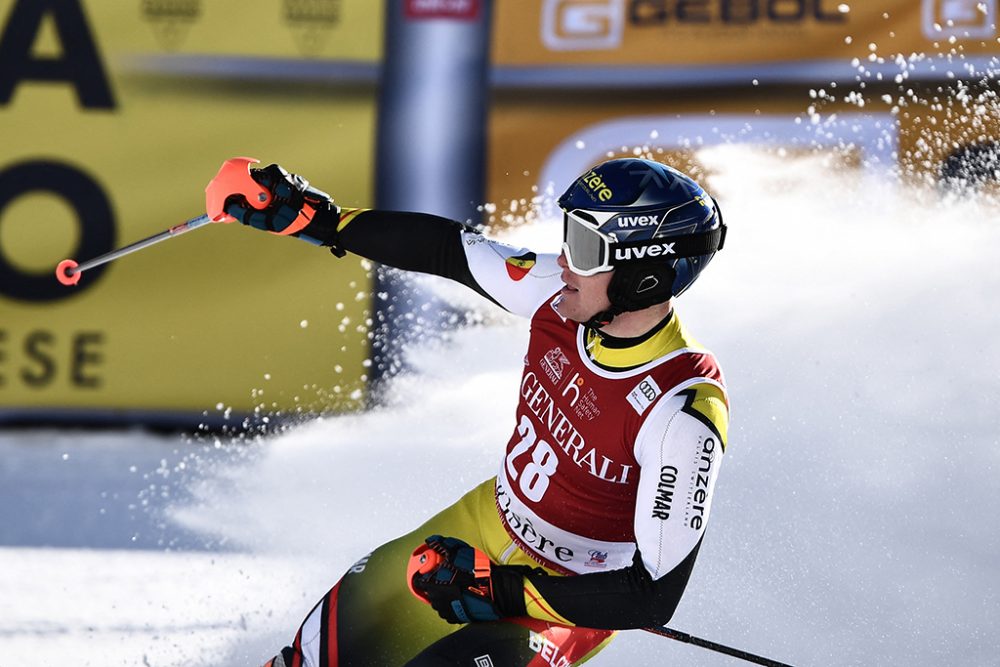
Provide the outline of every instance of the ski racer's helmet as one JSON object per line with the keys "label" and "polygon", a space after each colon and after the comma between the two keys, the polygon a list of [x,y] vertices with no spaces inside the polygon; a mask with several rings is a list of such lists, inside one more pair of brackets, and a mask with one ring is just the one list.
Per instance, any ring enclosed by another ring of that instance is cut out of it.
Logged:
{"label": "ski racer's helmet", "polygon": [[670,167],[647,159],[626,158],[607,161],[594,167],[579,177],[557,201],[564,214],[564,253],[571,271],[584,276],[616,270],[607,291],[612,308],[594,318],[599,323],[608,323],[616,314],[642,309],[668,300],[684,292],[695,280],[714,255],[724,244],[726,229],[718,205],[693,179]]}

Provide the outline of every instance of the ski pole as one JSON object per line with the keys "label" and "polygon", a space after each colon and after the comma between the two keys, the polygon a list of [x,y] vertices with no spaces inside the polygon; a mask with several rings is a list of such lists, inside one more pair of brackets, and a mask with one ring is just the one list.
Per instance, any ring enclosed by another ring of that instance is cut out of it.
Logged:
{"label": "ski pole", "polygon": [[753,663],[770,667],[792,667],[791,665],[753,654],[748,652],[723,645],[666,627],[644,627],[643,630],[654,634],[697,646],[744,660]]}
{"label": "ski pole", "polygon": [[259,210],[266,208],[271,202],[272,196],[270,192],[255,181],[250,174],[250,164],[260,162],[254,158],[236,157],[225,161],[216,175],[206,187],[206,213],[154,235],[80,264],[71,259],[66,259],[59,263],[56,269],[56,276],[60,283],[67,286],[77,284],[83,272],[163,241],[215,222],[231,222],[236,220],[225,213],[225,203],[227,198],[233,195],[243,195],[250,204]]}

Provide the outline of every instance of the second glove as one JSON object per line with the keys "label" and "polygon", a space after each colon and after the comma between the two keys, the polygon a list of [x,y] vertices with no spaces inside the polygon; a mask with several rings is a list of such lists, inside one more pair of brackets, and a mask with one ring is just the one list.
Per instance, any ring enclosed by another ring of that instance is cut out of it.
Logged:
{"label": "second glove", "polygon": [[430,604],[443,619],[451,623],[461,623],[498,620],[503,616],[493,597],[491,577],[491,562],[483,552],[456,538],[432,535],[412,553],[408,573],[410,588],[415,595]]}

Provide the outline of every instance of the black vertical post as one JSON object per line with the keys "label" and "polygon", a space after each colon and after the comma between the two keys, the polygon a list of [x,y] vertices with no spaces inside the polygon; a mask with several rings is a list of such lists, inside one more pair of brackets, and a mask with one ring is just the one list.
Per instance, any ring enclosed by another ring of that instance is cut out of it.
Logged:
{"label": "black vertical post", "polygon": [[[486,125],[489,89],[490,23],[492,0],[387,0],[384,56],[379,95],[376,158],[376,206],[383,210],[420,211],[478,224],[485,191]],[[401,347],[419,333],[422,326],[436,327],[441,309],[427,306],[429,296],[382,266],[377,270],[372,373],[373,400],[378,401],[383,381],[402,368]]]}

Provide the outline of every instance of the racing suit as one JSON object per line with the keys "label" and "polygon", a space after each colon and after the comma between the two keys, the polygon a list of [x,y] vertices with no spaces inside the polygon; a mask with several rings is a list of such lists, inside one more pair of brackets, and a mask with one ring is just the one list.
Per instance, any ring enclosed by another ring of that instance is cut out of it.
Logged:
{"label": "racing suit", "polygon": [[[654,328],[637,338],[616,338],[559,316],[558,303],[562,280],[556,257],[496,242],[459,223],[430,215],[344,208],[338,226],[339,248],[396,268],[443,276],[458,281],[510,312],[530,319],[531,330],[512,433],[494,476],[412,532],[381,546],[357,562],[311,611],[293,641],[269,665],[293,667],[403,665],[581,665],[610,641],[615,630],[665,624],[674,612],[688,580],[705,531],[728,431],[728,399],[721,370],[713,355],[694,341],[673,310]],[[484,551],[495,565],[521,565],[498,591],[509,617],[497,622],[450,626],[409,592],[405,576],[408,554],[431,534],[455,536]]]}

